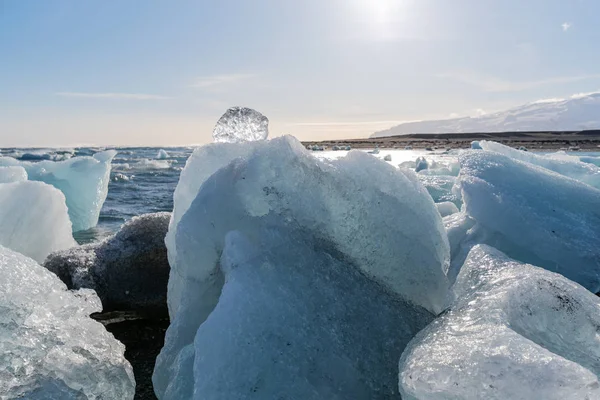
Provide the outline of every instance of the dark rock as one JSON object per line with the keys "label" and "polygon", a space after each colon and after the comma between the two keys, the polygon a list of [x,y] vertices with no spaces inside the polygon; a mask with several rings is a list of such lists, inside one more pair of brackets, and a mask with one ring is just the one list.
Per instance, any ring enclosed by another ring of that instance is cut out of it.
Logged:
{"label": "dark rock", "polygon": [[167,252],[164,240],[169,225],[170,213],[163,212],[139,216],[125,223],[117,234],[97,243],[87,244],[70,249],[53,253],[45,260],[44,267],[55,273],[70,289],[90,288],[96,291],[102,302],[104,311],[121,310],[134,310],[155,313],[157,317],[167,314],[166,304],[167,286],[170,269],[167,258]]}

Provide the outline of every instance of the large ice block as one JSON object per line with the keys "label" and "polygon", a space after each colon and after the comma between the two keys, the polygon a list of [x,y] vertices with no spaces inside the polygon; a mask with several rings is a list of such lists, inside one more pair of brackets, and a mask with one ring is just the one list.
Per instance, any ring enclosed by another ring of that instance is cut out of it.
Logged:
{"label": "large ice block", "polygon": [[[239,390],[248,389],[247,398],[263,398],[278,394],[303,398],[326,398],[335,393],[342,398],[350,398],[353,388],[370,398],[392,398],[398,394],[389,387],[389,373],[376,372],[389,365],[389,355],[397,353],[417,328],[446,306],[448,282],[444,273],[449,261],[449,247],[440,216],[430,196],[412,171],[401,171],[363,152],[351,152],[344,158],[329,162],[316,159],[294,138],[284,137],[245,145],[207,145],[206,152],[217,149],[228,157],[200,157],[189,160],[180,178],[178,193],[185,193],[178,221],[174,215],[170,227],[172,241],[167,240],[171,269],[168,298],[172,321],[152,379],[160,399],[187,399],[193,389],[202,396],[211,397],[217,393],[225,398],[238,398]],[[253,390],[254,371],[267,370],[269,362],[284,365],[289,354],[293,363],[280,371],[280,380],[264,377],[269,381]],[[257,343],[279,336],[289,338],[293,349],[286,349],[288,341],[273,341],[273,349],[249,345],[235,334],[244,331]],[[241,365],[249,369],[228,387],[212,384],[233,379]],[[368,342],[372,353],[360,360],[352,347],[360,348]],[[324,355],[316,359],[312,373],[304,357],[317,356],[322,349]],[[352,332],[361,333],[363,344],[356,343]],[[318,311],[327,316],[326,321],[316,322]],[[258,311],[279,305],[275,313]],[[374,313],[379,308],[387,317],[380,319]],[[399,329],[397,337],[386,336],[395,329]],[[209,360],[215,360],[215,369],[211,370]],[[305,332],[301,331],[302,319],[306,321]]]}
{"label": "large ice block", "polygon": [[13,183],[0,184],[0,245],[21,253],[32,258],[41,264],[52,251],[63,250],[76,245],[72,235],[72,231],[64,196],[60,191],[51,186],[41,182],[22,181]]}
{"label": "large ice block", "polygon": [[537,399],[557,400],[600,399],[600,338],[598,331],[600,324],[600,299],[577,284],[557,274],[509,259],[499,251],[487,246],[476,246],[471,251],[459,275],[453,290],[457,299],[448,310],[414,338],[402,355],[399,365],[399,383],[403,399],[435,400],[458,399],[520,400]]}
{"label": "large ice block", "polygon": [[100,301],[92,290],[68,291],[63,283],[53,274],[31,259],[4,247],[0,246],[0,326],[0,397],[4,399],[54,399],[69,400],[92,399],[121,400],[133,399],[135,383],[131,367],[124,357],[124,346],[105,330],[103,325],[91,319],[90,314],[101,310]]}
{"label": "large ice block", "polygon": [[113,150],[97,153],[92,157],[76,157],[68,160],[56,162],[52,161],[29,162],[16,160],[9,157],[0,157],[0,166],[21,166],[27,171],[29,180],[40,181],[47,183],[61,190],[65,196],[74,232],[91,228],[97,224],[101,208],[106,198],[110,179],[111,161],[117,153]]}
{"label": "large ice block", "polygon": [[[469,227],[461,241],[462,251],[453,252],[453,256],[467,253],[463,249],[479,243],[490,245],[506,253],[509,257],[557,272],[575,281],[595,293],[600,291],[600,202],[600,190],[578,181],[526,162],[522,162],[501,154],[485,151],[477,151],[461,156],[461,174],[459,180],[466,215],[476,223]],[[455,274],[462,261],[454,256],[451,276]]]}

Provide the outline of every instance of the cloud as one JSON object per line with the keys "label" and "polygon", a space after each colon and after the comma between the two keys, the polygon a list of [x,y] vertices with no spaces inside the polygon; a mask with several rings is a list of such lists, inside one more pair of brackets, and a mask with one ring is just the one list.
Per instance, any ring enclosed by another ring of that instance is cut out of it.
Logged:
{"label": "cloud", "polygon": [[237,74],[228,74],[208,76],[197,78],[195,82],[191,86],[195,88],[199,88],[203,89],[214,88],[239,82],[250,79],[256,77],[256,74],[239,73]]}
{"label": "cloud", "polygon": [[287,124],[290,126],[344,126],[367,125],[377,125],[381,124],[383,125],[404,123],[407,122],[413,122],[411,121],[393,121],[387,120],[389,121],[359,121],[357,122],[349,121],[329,122],[331,121],[315,122],[296,122]]}
{"label": "cloud", "polygon": [[55,95],[65,97],[89,98],[104,99],[113,99],[136,100],[162,100],[171,99],[171,97],[164,96],[158,95],[147,94],[127,93],[102,93],[80,92],[59,92]]}
{"label": "cloud", "polygon": [[450,72],[435,75],[439,78],[449,79],[480,88],[484,91],[489,92],[515,92],[545,86],[568,83],[600,78],[600,74],[586,74],[570,76],[551,77],[546,79],[527,81],[522,82],[505,80],[497,77],[481,75],[473,72]]}
{"label": "cloud", "polygon": [[572,23],[568,22],[564,22],[561,26],[563,31],[565,32],[569,30],[572,26]]}

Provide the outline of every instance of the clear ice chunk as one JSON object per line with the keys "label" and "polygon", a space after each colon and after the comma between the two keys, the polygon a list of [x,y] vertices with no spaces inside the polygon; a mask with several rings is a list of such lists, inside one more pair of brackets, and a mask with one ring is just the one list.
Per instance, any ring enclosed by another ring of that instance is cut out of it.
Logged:
{"label": "clear ice chunk", "polygon": [[255,110],[244,107],[232,107],[226,111],[218,121],[213,131],[213,138],[214,142],[220,142],[233,143],[253,141],[266,140],[268,136],[268,125],[269,121],[267,117]]}
{"label": "clear ice chunk", "polygon": [[93,290],[68,291],[65,285],[52,273],[29,258],[4,247],[0,246],[0,364],[0,399],[50,399],[73,400],[90,399],[129,400],[134,398],[135,382],[131,366],[124,357],[125,346],[119,342],[100,323],[90,319],[89,314],[102,310],[100,302]]}
{"label": "clear ice chunk", "polygon": [[600,337],[598,331],[600,324],[600,299],[579,285],[558,274],[512,260],[494,248],[478,245],[471,250],[453,289],[456,299],[449,309],[415,337],[404,352],[399,362],[399,384],[403,399],[435,400],[458,399],[521,400],[536,399],[559,400],[600,399]]}

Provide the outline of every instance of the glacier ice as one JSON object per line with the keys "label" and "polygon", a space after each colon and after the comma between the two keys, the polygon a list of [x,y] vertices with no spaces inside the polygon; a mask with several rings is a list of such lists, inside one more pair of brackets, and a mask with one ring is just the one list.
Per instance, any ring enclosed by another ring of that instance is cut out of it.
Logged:
{"label": "glacier ice", "polygon": [[69,400],[92,399],[125,400],[134,398],[135,383],[131,367],[124,357],[125,347],[119,342],[99,323],[89,318],[90,314],[101,310],[100,301],[92,290],[68,291],[65,286],[56,276],[25,256],[0,246],[0,315],[0,398],[5,399],[54,399]]}
{"label": "glacier ice", "polygon": [[[501,154],[485,151],[466,153],[460,157],[461,171],[459,182],[466,215],[476,223],[467,229],[461,245],[464,249],[453,252],[452,268],[454,276],[462,261],[454,255],[465,254],[468,247],[478,243],[488,244],[506,253],[509,257],[557,272],[578,283],[595,293],[600,291],[600,202],[600,190],[540,167],[513,159]],[[469,223],[465,221],[466,225],[457,230],[464,232]]]}
{"label": "glacier ice", "polygon": [[218,121],[213,131],[213,138],[215,142],[220,142],[233,143],[250,141],[265,140],[268,136],[268,125],[269,121],[267,117],[255,110],[244,107],[233,107],[228,109]]}
{"label": "glacier ice", "polygon": [[112,160],[117,152],[113,150],[96,153],[93,157],[77,157],[58,162],[52,161],[29,162],[16,160],[9,157],[0,157],[0,166],[21,166],[27,171],[29,180],[44,182],[53,186],[62,191],[65,197],[74,232],[88,229],[96,226],[102,206],[107,196]]}
{"label": "glacier ice", "polygon": [[160,149],[157,154],[156,158],[160,160],[168,159],[169,158],[169,154],[163,149]]}
{"label": "glacier ice", "polygon": [[71,289],[89,288],[95,290],[102,302],[104,311],[123,310],[149,311],[156,315],[166,313],[166,296],[169,268],[164,240],[168,227],[171,213],[162,212],[141,215],[126,222],[116,234],[100,242],[92,243],[53,253],[48,256],[43,266],[54,273]]}
{"label": "glacier ice", "polygon": [[428,169],[430,165],[429,161],[424,157],[418,157],[415,162],[415,171],[418,172]]}
{"label": "glacier ice", "polygon": [[480,144],[484,150],[496,152],[507,156],[514,159],[536,165],[583,182],[600,189],[600,167],[595,165],[561,157],[540,155],[525,151],[515,149],[496,142],[488,141],[481,141]]}
{"label": "glacier ice", "polygon": [[441,216],[444,217],[459,212],[459,210],[455,204],[449,201],[435,203]]}
{"label": "glacier ice", "polygon": [[53,251],[66,249],[76,245],[72,235],[72,231],[64,196],[60,191],[51,186],[41,182],[22,181],[13,183],[0,184],[0,245],[11,249],[32,258],[40,263]]}
{"label": "glacier ice", "polygon": [[318,239],[269,229],[258,236],[266,239],[254,243],[236,230],[227,234],[220,263],[225,282],[216,307],[197,332],[194,341],[197,356],[194,360],[194,398],[263,399],[286,398],[311,399],[358,399],[397,398],[397,362],[408,341],[433,318],[431,314],[384,290],[341,257],[324,249]]}
{"label": "glacier ice", "polygon": [[435,203],[450,201],[460,207],[462,203],[460,191],[455,188],[457,180],[455,176],[439,175],[427,175],[419,173],[417,176],[419,180],[425,187],[433,199]]}
{"label": "glacier ice", "polygon": [[0,167],[0,184],[7,183],[11,183],[15,182],[26,181],[28,177],[26,171],[23,167],[17,166],[6,166],[4,167]]}
{"label": "glacier ice", "polygon": [[399,384],[403,399],[435,400],[456,399],[524,400],[529,399],[567,400],[600,398],[600,299],[577,284],[557,274],[529,265],[513,261],[497,250],[486,246],[476,246],[471,250],[453,288],[456,299],[449,309],[413,339],[401,357],[399,365]]}
{"label": "glacier ice", "polygon": [[[386,398],[397,392],[387,381],[394,366],[386,367],[415,331],[446,306],[448,282],[444,273],[449,261],[449,248],[439,212],[413,171],[401,171],[365,153],[355,151],[336,161],[321,161],[311,155],[299,142],[290,137],[241,144],[214,144],[200,148],[188,162],[177,187],[176,210],[171,221],[167,243],[171,268],[168,297],[171,321],[152,381],[160,399],[184,399],[193,396],[212,398],[266,398],[297,393],[300,398],[352,398],[352,393],[369,393],[376,398]],[[371,343],[360,359],[355,350]],[[376,317],[378,306],[385,318]],[[261,373],[268,369],[277,378]],[[326,322],[319,322],[319,315],[326,316]],[[214,151],[214,157],[199,157]],[[321,350],[325,356],[313,360]],[[363,335],[358,342],[355,333]]]}
{"label": "glacier ice", "polygon": [[477,141],[472,141],[471,144],[471,149],[479,150],[483,149],[482,148],[479,142]]}

